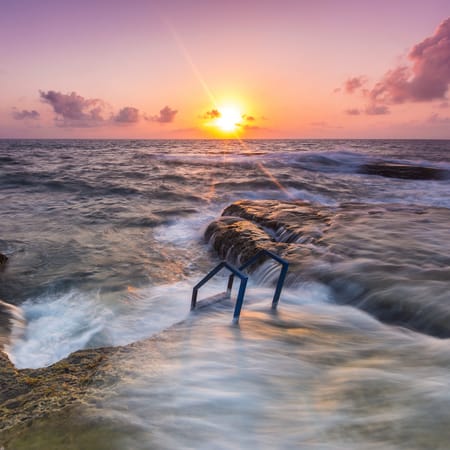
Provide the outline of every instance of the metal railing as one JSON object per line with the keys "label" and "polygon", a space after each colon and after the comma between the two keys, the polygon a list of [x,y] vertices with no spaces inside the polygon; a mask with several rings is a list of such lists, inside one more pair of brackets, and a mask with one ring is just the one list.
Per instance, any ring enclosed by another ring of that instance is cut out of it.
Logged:
{"label": "metal railing", "polygon": [[280,272],[272,302],[272,309],[276,309],[289,266],[289,263],[277,255],[267,250],[261,250],[250,259],[237,269],[228,263],[223,261],[213,269],[198,283],[194,286],[191,303],[191,310],[195,309],[197,302],[198,290],[223,268],[228,269],[231,273],[228,280],[226,294],[228,298],[231,294],[235,275],[239,277],[241,281],[235,306],[233,316],[233,323],[238,323],[244,299],[248,278],[242,271],[250,266],[260,259],[261,257],[268,256],[276,261],[282,266]]}

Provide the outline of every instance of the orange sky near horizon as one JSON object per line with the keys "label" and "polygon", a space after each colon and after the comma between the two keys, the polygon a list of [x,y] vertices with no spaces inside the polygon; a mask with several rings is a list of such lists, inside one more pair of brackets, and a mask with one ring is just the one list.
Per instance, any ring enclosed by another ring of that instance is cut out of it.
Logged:
{"label": "orange sky near horizon", "polygon": [[5,44],[0,50],[0,138],[257,138],[427,138],[450,139],[450,104],[448,97],[450,78],[450,6],[447,1],[431,0],[427,3],[383,0],[375,4],[348,0],[339,3],[323,0],[312,2],[300,0],[230,2],[173,0],[169,2],[137,0],[126,2],[99,0],[71,2],[19,0],[3,4],[0,19],[0,38]]}

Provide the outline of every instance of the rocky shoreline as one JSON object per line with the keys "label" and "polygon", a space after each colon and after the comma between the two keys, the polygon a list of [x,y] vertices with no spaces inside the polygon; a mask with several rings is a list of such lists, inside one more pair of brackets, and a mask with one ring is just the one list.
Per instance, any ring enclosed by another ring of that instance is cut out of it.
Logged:
{"label": "rocky shoreline", "polygon": [[[333,207],[300,202],[289,202],[270,200],[249,201],[243,200],[230,205],[223,211],[223,215],[208,226],[204,236],[219,256],[232,262],[248,259],[262,249],[270,250],[290,261],[288,284],[318,280],[328,286],[343,303],[353,304],[369,311],[382,320],[389,320],[393,323],[402,320],[410,326],[438,336],[450,335],[448,311],[443,312],[433,323],[421,321],[428,320],[424,309],[419,316],[414,305],[406,298],[401,310],[391,306],[390,299],[379,295],[363,296],[381,282],[397,296],[395,280],[383,280],[387,262],[383,260],[371,260],[370,246],[382,241],[392,218],[406,230],[414,230],[426,225],[427,215],[440,215],[439,223],[449,223],[448,210],[436,208],[415,208],[397,205],[387,206],[348,204]],[[127,353],[138,347],[140,342],[123,347],[90,349],[75,352],[63,360],[47,368],[17,370],[5,354],[0,351],[0,446],[39,418],[54,417],[98,399],[121,378],[123,371],[116,362],[125,359]],[[410,256],[411,264],[416,262],[418,255],[426,259],[428,255],[412,251]],[[164,332],[146,341],[147,345],[151,341],[156,342],[171,333]],[[441,263],[450,267],[450,259],[444,256]],[[356,261],[354,266],[348,270],[349,261]],[[371,241],[363,241],[369,234]],[[355,267],[361,269],[355,275]],[[403,249],[400,241],[398,249]]]}

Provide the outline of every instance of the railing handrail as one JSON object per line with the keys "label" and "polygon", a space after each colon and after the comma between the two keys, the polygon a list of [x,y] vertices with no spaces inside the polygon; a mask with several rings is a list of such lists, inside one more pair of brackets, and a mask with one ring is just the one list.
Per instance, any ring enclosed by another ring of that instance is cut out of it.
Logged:
{"label": "railing handrail", "polygon": [[[241,281],[237,299],[235,308],[234,317],[234,322],[238,322],[239,317],[245,293],[248,277],[245,275],[238,269],[234,267],[225,261],[222,261],[213,269],[198,283],[194,286],[193,291],[191,302],[191,310],[195,309],[197,301],[198,291],[201,286],[202,286],[221,270],[223,268],[225,268],[232,272],[233,277],[235,275],[239,277]],[[232,286],[228,285],[227,290],[227,294],[230,295]]]}
{"label": "railing handrail", "polygon": [[238,323],[240,314],[242,307],[248,278],[242,271],[254,263],[263,256],[267,255],[276,261],[282,266],[276,287],[272,302],[272,309],[276,309],[289,266],[289,263],[282,258],[270,251],[264,249],[261,250],[237,269],[225,261],[221,262],[213,269],[199,282],[194,286],[191,303],[191,311],[195,308],[197,301],[198,290],[223,268],[228,269],[231,273],[228,281],[226,294],[227,293],[228,297],[231,293],[235,274],[241,281],[233,316],[233,322]]}

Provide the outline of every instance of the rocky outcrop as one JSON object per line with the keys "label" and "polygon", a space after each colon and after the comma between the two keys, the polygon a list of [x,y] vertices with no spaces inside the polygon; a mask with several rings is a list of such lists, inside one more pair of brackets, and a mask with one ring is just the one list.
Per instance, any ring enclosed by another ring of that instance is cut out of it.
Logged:
{"label": "rocky outcrop", "polygon": [[330,225],[331,219],[334,213],[332,209],[303,202],[286,202],[271,200],[261,200],[259,201],[239,201],[227,207],[223,212],[223,216],[209,225],[205,233],[206,238],[217,252],[221,258],[227,259],[231,262],[239,264],[244,262],[263,249],[271,251],[289,260],[291,266],[289,276],[293,276],[302,270],[306,261],[320,253],[323,238]]}
{"label": "rocky outcrop", "polygon": [[[448,306],[448,281],[450,277],[450,257],[442,243],[447,242],[448,227],[450,212],[445,208],[425,208],[402,205],[373,205],[350,203],[332,207],[301,202],[286,202],[270,200],[240,201],[227,207],[223,212],[223,216],[210,224],[205,233],[206,238],[221,258],[238,265],[244,262],[262,249],[270,250],[287,260],[290,264],[286,285],[308,282],[319,282],[331,292],[334,301],[359,307],[385,322],[405,326],[437,337],[450,337],[450,310]],[[263,279],[275,282],[277,274],[269,265],[261,271]],[[433,241],[428,240],[431,231],[433,235]]]}
{"label": "rocky outcrop", "polygon": [[383,176],[384,177],[404,179],[425,180],[441,180],[449,178],[449,173],[443,169],[428,167],[402,164],[388,163],[369,163],[360,167],[359,172],[363,174]]}

